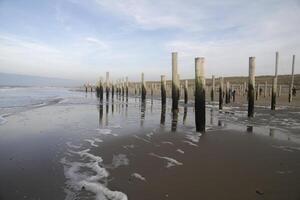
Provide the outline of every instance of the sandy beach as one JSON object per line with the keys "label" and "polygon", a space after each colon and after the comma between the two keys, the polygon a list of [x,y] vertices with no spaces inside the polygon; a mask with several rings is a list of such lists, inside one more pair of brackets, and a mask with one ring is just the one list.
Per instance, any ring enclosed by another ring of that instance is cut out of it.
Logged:
{"label": "sandy beach", "polygon": [[194,125],[194,110],[192,106],[185,107],[181,106],[178,115],[172,115],[171,110],[168,106],[165,113],[161,113],[161,105],[158,99],[148,99],[146,104],[141,104],[140,98],[130,97],[128,102],[116,99],[112,101],[100,103],[95,94],[78,92],[74,92],[73,96],[61,100],[57,103],[30,109],[5,117],[6,121],[0,127],[0,155],[1,159],[0,170],[0,200],[23,199],[126,199],[179,199],[300,199],[300,107],[280,107],[274,113],[261,106],[257,106],[255,118],[251,120],[247,119],[246,106],[236,104],[226,106],[222,112],[218,111],[217,103],[208,103],[206,112],[207,130],[205,134],[196,133]]}

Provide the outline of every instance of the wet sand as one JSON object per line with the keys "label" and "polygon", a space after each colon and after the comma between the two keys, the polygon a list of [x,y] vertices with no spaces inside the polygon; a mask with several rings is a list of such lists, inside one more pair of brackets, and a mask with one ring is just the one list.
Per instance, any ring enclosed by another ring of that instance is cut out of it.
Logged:
{"label": "wet sand", "polygon": [[207,132],[201,135],[195,133],[193,107],[181,107],[178,116],[172,114],[168,106],[165,113],[161,113],[160,100],[148,100],[145,108],[138,98],[130,98],[128,103],[118,100],[101,105],[94,95],[81,95],[85,103],[64,102],[23,112],[7,117],[7,122],[0,126],[0,200],[23,199],[148,199],[273,199],[300,199],[300,108],[283,107],[277,112],[272,112],[262,107],[256,107],[256,117],[252,120],[248,120],[245,107],[238,104],[225,107],[223,112],[219,112],[216,105],[207,105]]}

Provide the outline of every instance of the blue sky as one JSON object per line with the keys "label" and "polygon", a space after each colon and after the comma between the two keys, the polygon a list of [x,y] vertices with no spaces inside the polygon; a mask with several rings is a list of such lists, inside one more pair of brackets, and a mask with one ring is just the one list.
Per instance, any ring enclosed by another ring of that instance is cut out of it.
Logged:
{"label": "blue sky", "polygon": [[279,73],[288,75],[291,71],[292,54],[296,54],[296,72],[300,73],[298,58],[300,54],[300,0],[255,0],[251,1],[237,0],[163,0],[26,0],[0,0],[0,72],[56,77],[88,81],[95,81],[109,70],[113,79],[129,76],[130,80],[139,80],[141,71],[145,73],[146,80],[159,80],[161,74],[166,74],[169,79],[171,75],[171,51],[178,51],[180,78],[194,78],[194,57],[206,57],[206,76],[209,77],[213,74],[217,76],[242,75],[248,75],[248,58],[256,55],[257,74],[274,74],[275,50],[280,52]]}

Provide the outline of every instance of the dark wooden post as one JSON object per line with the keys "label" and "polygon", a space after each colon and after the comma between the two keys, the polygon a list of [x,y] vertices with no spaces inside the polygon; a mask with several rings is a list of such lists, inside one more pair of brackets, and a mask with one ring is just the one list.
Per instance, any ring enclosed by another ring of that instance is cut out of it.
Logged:
{"label": "dark wooden post", "polygon": [[103,101],[103,92],[104,88],[103,87],[102,78],[100,78],[99,87],[100,97],[100,101]]}
{"label": "dark wooden post", "polygon": [[219,92],[219,109],[222,110],[223,108],[223,94],[224,82],[224,78],[222,77],[220,77],[220,81]]}
{"label": "dark wooden post", "polygon": [[201,58],[195,58],[195,113],[196,131],[199,132],[205,132],[205,124],[206,120],[205,113],[205,85],[204,66],[205,58],[203,57],[199,57]]}
{"label": "dark wooden post", "polygon": [[277,88],[277,79],[278,65],[279,53],[277,52],[276,51],[275,67],[275,76],[273,80],[272,92],[271,103],[271,110],[275,110],[276,104]]}
{"label": "dark wooden post", "polygon": [[164,75],[161,75],[161,99],[162,105],[166,105],[166,80]]}
{"label": "dark wooden post", "polygon": [[226,89],[225,98],[225,102],[226,104],[230,103],[230,91],[229,93],[230,89],[230,85],[229,81],[226,81]]}
{"label": "dark wooden post", "polygon": [[188,102],[188,80],[185,80],[184,89],[184,101],[186,105]]}
{"label": "dark wooden post", "polygon": [[146,87],[144,79],[144,73],[142,73],[141,76],[141,91],[142,89],[141,96],[143,102],[146,98]]}
{"label": "dark wooden post", "polygon": [[212,75],[212,83],[211,96],[211,101],[214,101],[215,85],[215,77],[216,76]]}
{"label": "dark wooden post", "polygon": [[293,94],[292,93],[294,85],[294,73],[295,59],[295,55],[293,55],[292,66],[292,73],[290,86],[289,91],[289,102],[292,102],[292,98]]}
{"label": "dark wooden post", "polygon": [[264,98],[268,97],[267,96],[267,89],[268,85],[267,81],[265,81],[264,90]]}
{"label": "dark wooden post", "polygon": [[250,57],[249,60],[249,73],[248,90],[248,117],[253,117],[254,115],[254,98],[255,90],[254,92],[255,80],[255,57]]}
{"label": "dark wooden post", "polygon": [[113,82],[112,80],[111,86],[112,90],[111,94],[112,96],[112,100],[114,100],[115,87]]}
{"label": "dark wooden post", "polygon": [[126,77],[125,89],[126,97],[126,101],[128,101],[129,90],[128,87],[128,77]]}
{"label": "dark wooden post", "polygon": [[177,57],[177,52],[173,52],[172,55],[172,110],[178,110],[178,106],[179,90],[178,72]]}
{"label": "dark wooden post", "polygon": [[106,72],[106,84],[105,82],[106,88],[106,100],[110,99],[109,98],[109,89],[110,91],[109,82],[109,72]]}

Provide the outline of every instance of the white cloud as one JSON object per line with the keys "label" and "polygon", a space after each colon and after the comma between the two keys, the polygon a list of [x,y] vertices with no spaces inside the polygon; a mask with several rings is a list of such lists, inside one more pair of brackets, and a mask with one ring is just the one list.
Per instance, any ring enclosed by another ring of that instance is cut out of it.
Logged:
{"label": "white cloud", "polygon": [[109,44],[108,46],[107,42],[105,42],[93,37],[87,37],[85,38],[84,39],[84,40],[92,44],[96,45],[100,48],[107,49],[109,48]]}

